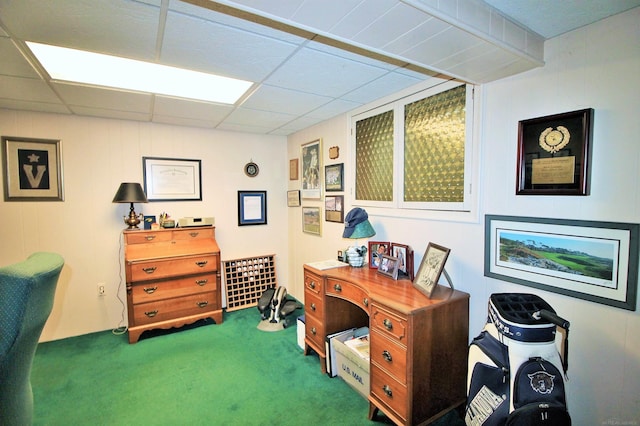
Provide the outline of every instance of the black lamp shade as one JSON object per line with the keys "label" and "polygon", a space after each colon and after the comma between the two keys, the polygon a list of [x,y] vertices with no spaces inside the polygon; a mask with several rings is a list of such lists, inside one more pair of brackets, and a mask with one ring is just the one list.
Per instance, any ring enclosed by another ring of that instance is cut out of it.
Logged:
{"label": "black lamp shade", "polygon": [[113,200],[113,203],[147,203],[148,201],[144,192],[140,184],[138,183],[121,183],[121,184]]}

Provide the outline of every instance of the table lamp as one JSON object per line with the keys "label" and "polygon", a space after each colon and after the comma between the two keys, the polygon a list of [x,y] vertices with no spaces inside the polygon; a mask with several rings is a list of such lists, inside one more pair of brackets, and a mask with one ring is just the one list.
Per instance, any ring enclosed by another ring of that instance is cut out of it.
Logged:
{"label": "table lamp", "polygon": [[[343,238],[356,239],[373,237],[376,233],[369,221],[367,212],[361,208],[354,208],[346,215],[345,222],[345,228],[343,234]],[[364,264],[365,255],[368,249],[364,246],[359,247],[357,241],[356,241],[355,245],[347,249],[347,260],[350,265],[354,267],[362,267]]]}
{"label": "table lamp", "polygon": [[140,184],[138,183],[121,183],[121,184],[113,200],[113,203],[131,203],[129,216],[124,216],[124,221],[128,226],[128,230],[138,229],[138,225],[142,220],[142,213],[138,216],[134,211],[134,203],[147,203],[148,201],[144,192]]}

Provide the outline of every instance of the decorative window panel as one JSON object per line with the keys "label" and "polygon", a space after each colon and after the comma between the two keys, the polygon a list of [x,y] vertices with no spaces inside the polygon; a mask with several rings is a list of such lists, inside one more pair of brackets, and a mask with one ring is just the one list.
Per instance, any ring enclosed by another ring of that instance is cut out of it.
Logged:
{"label": "decorative window panel", "polygon": [[392,110],[357,121],[356,126],[356,159],[355,163],[356,177],[356,199],[378,201],[392,201],[393,197],[394,132],[394,112]]}

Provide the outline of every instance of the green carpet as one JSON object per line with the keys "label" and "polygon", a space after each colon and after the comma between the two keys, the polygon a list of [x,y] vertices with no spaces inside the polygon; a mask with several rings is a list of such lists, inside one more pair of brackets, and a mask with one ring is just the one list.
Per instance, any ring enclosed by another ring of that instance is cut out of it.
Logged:
{"label": "green carpet", "polygon": [[[256,329],[260,319],[257,309],[253,308],[224,314],[224,324],[218,326],[204,321],[176,332],[146,332],[137,344],[128,345],[126,335],[116,335],[108,331],[44,343],[38,346],[32,372],[32,381],[35,404],[34,425],[132,425],[145,424],[168,425],[368,425],[390,423],[381,413],[374,423],[367,420],[368,402],[339,378],[330,378],[320,372],[319,360],[315,354],[305,357],[297,344],[296,325],[279,332],[266,332]],[[438,426],[462,424],[456,413],[451,413],[437,422]]]}

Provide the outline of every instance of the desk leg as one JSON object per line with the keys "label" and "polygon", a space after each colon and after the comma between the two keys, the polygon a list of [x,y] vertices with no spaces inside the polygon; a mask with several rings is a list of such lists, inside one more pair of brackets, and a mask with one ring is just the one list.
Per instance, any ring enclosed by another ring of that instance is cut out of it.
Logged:
{"label": "desk leg", "polygon": [[372,422],[375,418],[378,412],[378,407],[377,407],[371,402],[369,402],[369,412],[368,419]]}
{"label": "desk leg", "polygon": [[[326,358],[319,354],[318,353],[321,370],[322,373],[325,374],[327,373],[326,366]],[[312,347],[309,346],[305,340],[305,345],[303,353],[305,357],[306,356],[310,354],[312,350],[313,351],[315,352]]]}

